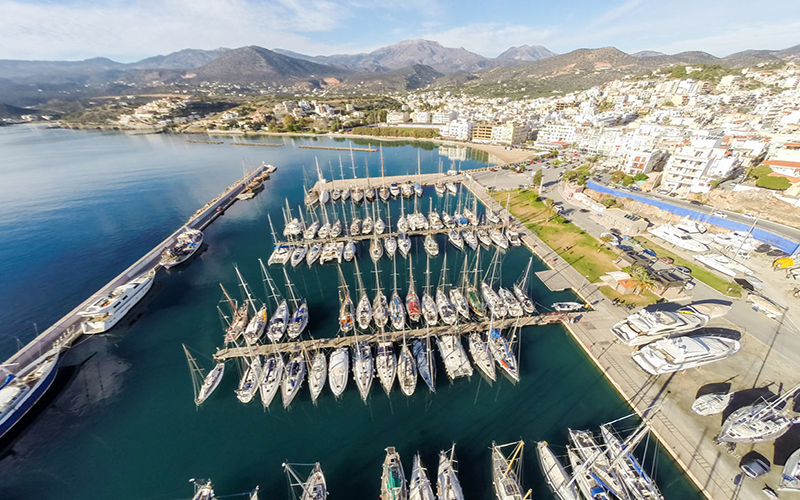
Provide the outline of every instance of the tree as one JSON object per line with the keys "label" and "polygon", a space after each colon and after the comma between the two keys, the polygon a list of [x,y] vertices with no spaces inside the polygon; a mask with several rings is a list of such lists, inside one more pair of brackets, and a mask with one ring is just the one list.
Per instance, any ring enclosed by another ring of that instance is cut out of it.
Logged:
{"label": "tree", "polygon": [[543,177],[543,174],[541,169],[535,172],[532,178],[532,184],[537,187],[541,185]]}
{"label": "tree", "polygon": [[625,175],[621,180],[621,184],[626,187],[629,186],[634,183],[634,177],[629,175]]}
{"label": "tree", "polygon": [[643,291],[651,289],[655,283],[655,281],[652,275],[648,269],[639,265],[633,265],[625,269],[631,277],[631,281],[634,288],[634,293],[638,295]]}
{"label": "tree", "polygon": [[785,177],[777,176],[763,176],[758,178],[755,186],[776,190],[785,190],[791,186],[791,181]]}
{"label": "tree", "polygon": [[770,166],[763,164],[759,165],[759,166],[748,169],[747,174],[747,178],[759,178],[768,176],[773,171]]}
{"label": "tree", "polygon": [[616,205],[617,201],[615,197],[610,197],[605,199],[602,202],[603,205],[609,208]]}
{"label": "tree", "polygon": [[633,178],[633,180],[637,182],[645,181],[649,178],[648,177],[646,174],[642,173],[637,173]]}

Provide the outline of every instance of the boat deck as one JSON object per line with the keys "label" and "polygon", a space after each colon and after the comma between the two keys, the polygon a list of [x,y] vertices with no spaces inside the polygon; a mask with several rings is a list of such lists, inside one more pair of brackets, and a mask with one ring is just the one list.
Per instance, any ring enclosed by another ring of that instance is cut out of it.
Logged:
{"label": "boat deck", "polygon": [[[402,331],[389,331],[360,334],[356,337],[352,334],[331,338],[303,340],[261,345],[218,349],[213,358],[218,361],[222,361],[234,358],[274,354],[275,352],[284,353],[322,349],[335,349],[353,345],[356,340],[374,343],[385,341],[400,342],[404,339],[416,339],[447,334],[466,335],[475,332],[486,332],[490,325],[488,320],[453,325],[440,325],[433,327],[416,328]],[[507,318],[493,323],[494,327],[506,329],[515,325],[522,326],[544,325],[557,322],[566,321],[578,315],[591,315],[590,311],[589,312],[553,313],[535,316],[525,316],[518,318]]]}

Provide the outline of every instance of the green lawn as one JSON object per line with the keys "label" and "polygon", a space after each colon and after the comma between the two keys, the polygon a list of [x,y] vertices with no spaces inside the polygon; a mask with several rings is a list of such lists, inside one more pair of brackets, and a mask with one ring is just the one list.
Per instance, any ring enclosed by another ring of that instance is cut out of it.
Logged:
{"label": "green lawn", "polygon": [[638,307],[643,307],[658,302],[659,298],[652,292],[645,290],[642,295],[628,294],[621,294],[608,286],[602,286],[598,288],[604,296],[611,300],[618,299],[625,304],[631,304]]}
{"label": "green lawn", "polygon": [[740,297],[742,292],[740,285],[719,276],[715,274],[699,263],[695,261],[690,261],[681,257],[659,245],[655,243],[648,237],[639,238],[647,242],[645,246],[653,249],[659,257],[664,256],[670,257],[674,260],[674,264],[686,267],[692,270],[692,276],[696,279],[704,283],[722,293],[734,297]]}

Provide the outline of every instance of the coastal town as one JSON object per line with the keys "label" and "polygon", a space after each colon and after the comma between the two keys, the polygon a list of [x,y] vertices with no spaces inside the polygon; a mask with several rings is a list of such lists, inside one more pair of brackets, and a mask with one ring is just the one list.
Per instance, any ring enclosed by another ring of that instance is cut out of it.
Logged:
{"label": "coastal town", "polygon": [[[800,486],[800,49],[750,50],[718,58],[700,51],[672,54],[646,50],[629,54],[608,47],[557,54],[541,46],[515,46],[492,58],[417,38],[363,53],[313,56],[256,46],[182,51],[121,64],[104,58],[73,62],[8,61],[0,63],[0,142],[8,147],[10,165],[0,169],[9,200],[29,212],[0,225],[9,247],[0,263],[9,283],[0,288],[9,305],[0,311],[16,331],[32,322],[33,333],[1,336],[3,382],[0,386],[0,496],[45,498],[55,490],[42,477],[62,477],[65,498],[271,498],[283,491],[300,500],[378,496],[385,500],[553,499],[619,500],[795,498]],[[94,482],[82,470],[108,475],[121,466],[131,478]],[[53,310],[29,307],[30,290]],[[155,475],[154,454],[170,465]],[[33,237],[52,231],[46,247]]]}

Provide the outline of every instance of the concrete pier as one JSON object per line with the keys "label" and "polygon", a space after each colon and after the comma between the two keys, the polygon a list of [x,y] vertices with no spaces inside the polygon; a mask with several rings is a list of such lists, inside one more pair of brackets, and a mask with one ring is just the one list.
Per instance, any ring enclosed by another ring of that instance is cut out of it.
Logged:
{"label": "concrete pier", "polygon": [[[241,357],[248,357],[278,353],[291,353],[299,351],[311,351],[319,349],[334,349],[350,346],[358,340],[373,343],[383,341],[400,342],[405,338],[410,340],[432,336],[439,336],[448,334],[461,335],[468,335],[474,332],[487,332],[491,322],[484,320],[454,325],[439,325],[427,328],[417,328],[400,331],[390,331],[366,333],[356,335],[352,334],[331,338],[314,339],[280,343],[219,349],[213,356],[214,360],[221,361]],[[554,313],[536,316],[525,316],[517,318],[507,318],[495,321],[492,326],[502,329],[506,329],[518,326],[542,325],[567,320],[578,315],[591,315],[591,312]]]}
{"label": "concrete pier", "polygon": [[175,243],[178,236],[186,228],[203,230],[236,201],[236,195],[243,191],[252,179],[266,171],[267,166],[262,165],[249,173],[235,183],[197,212],[182,226],[125,270],[47,329],[4,362],[5,365],[23,367],[54,346],[64,347],[69,345],[82,335],[80,324],[83,318],[79,313],[87,308],[96,296],[104,294],[140,275],[152,268],[158,266],[162,252],[169,246]]}

